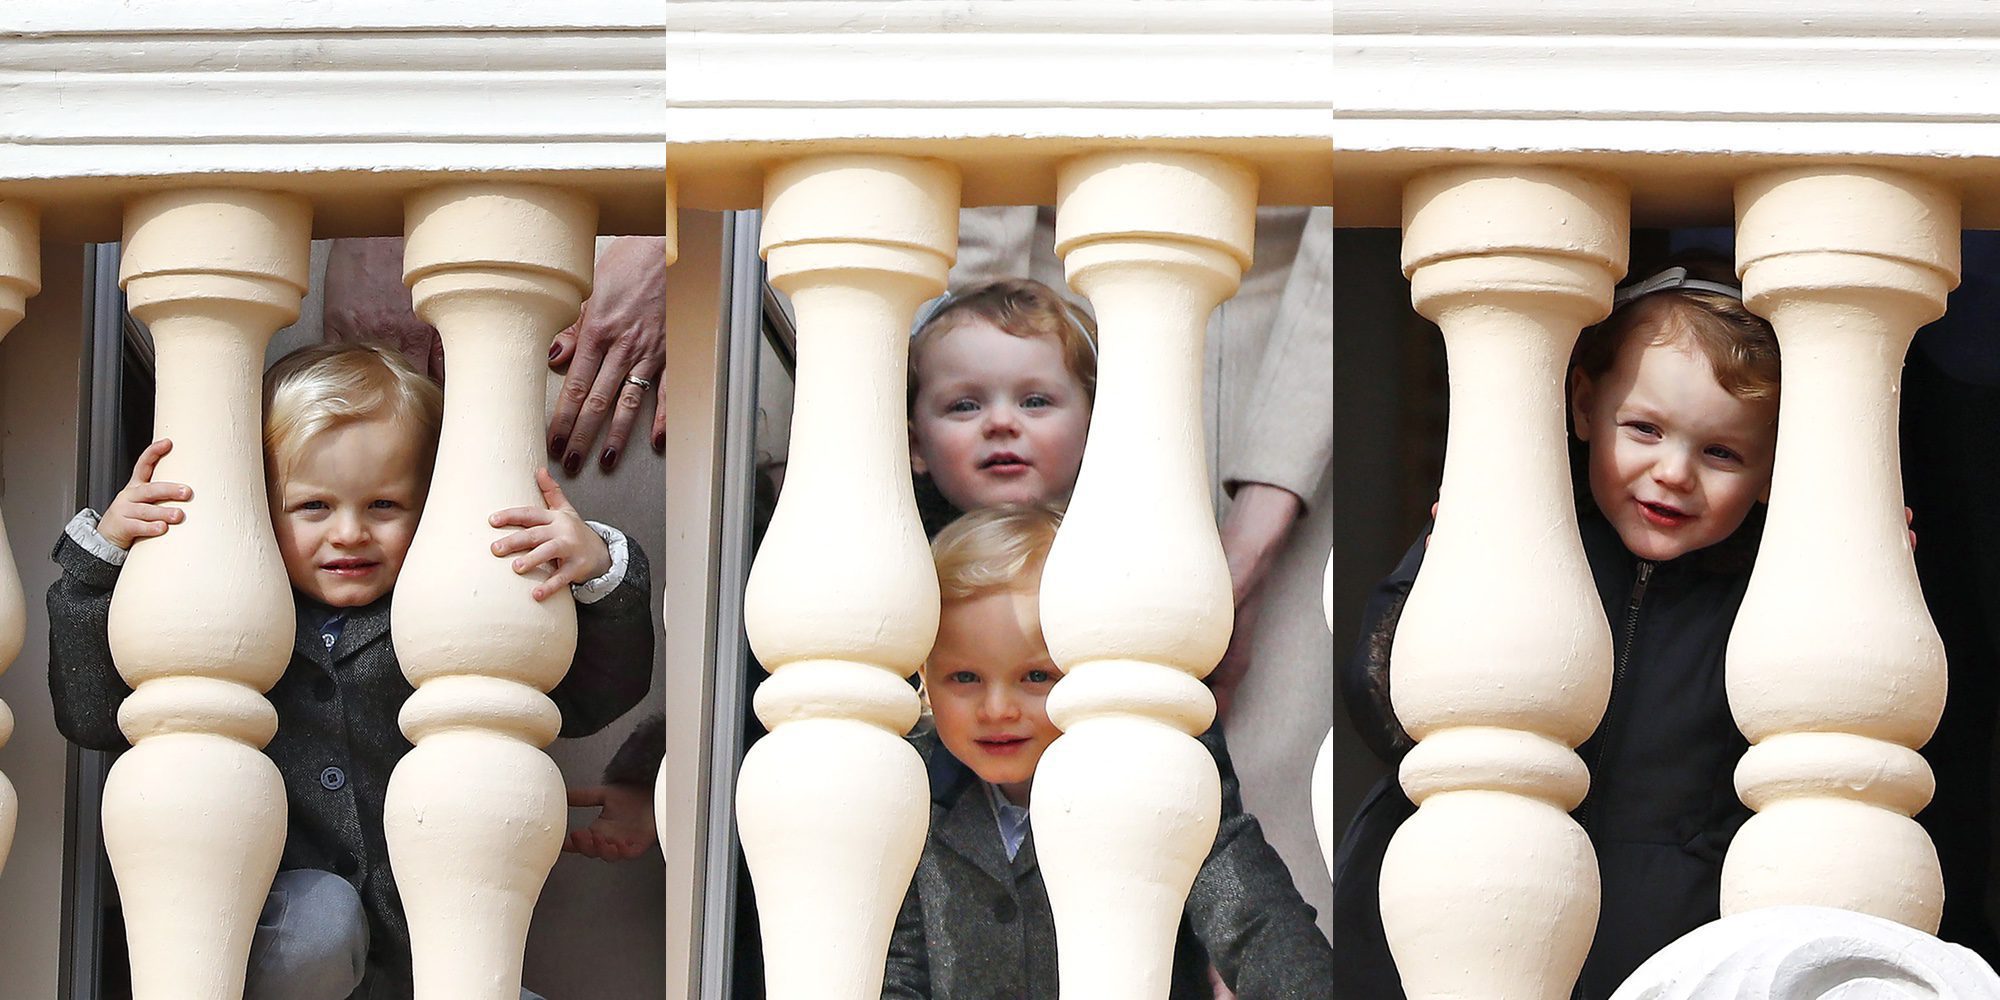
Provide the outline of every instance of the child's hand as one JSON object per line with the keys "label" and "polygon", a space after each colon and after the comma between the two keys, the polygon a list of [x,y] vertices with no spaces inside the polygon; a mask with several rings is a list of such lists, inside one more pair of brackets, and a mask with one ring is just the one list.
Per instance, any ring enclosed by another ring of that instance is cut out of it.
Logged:
{"label": "child's hand", "polygon": [[544,600],[563,586],[586,582],[609,571],[612,561],[604,540],[584,522],[545,469],[536,469],[536,478],[546,508],[514,507],[495,512],[488,520],[495,527],[517,526],[524,528],[499,540],[491,546],[496,557],[525,552],[513,559],[512,568],[519,575],[543,566],[553,566],[550,577],[533,590],[534,600]]}
{"label": "child's hand", "polygon": [[655,843],[656,834],[651,795],[643,788],[613,784],[572,789],[567,793],[570,807],[600,807],[600,814],[587,827],[569,831],[561,850],[608,861],[629,860],[642,854]]}
{"label": "child's hand", "polygon": [[128,483],[107,507],[97,524],[99,534],[120,549],[129,549],[136,540],[164,534],[170,524],[179,523],[184,519],[184,510],[161,505],[168,501],[188,501],[193,493],[185,484],[151,481],[159,460],[171,450],[171,441],[164,438],[153,442],[140,454]]}
{"label": "child's hand", "polygon": [[1914,550],[1917,545],[1917,535],[1913,527],[1913,510],[1907,506],[1905,508],[1905,520],[1911,549]]}

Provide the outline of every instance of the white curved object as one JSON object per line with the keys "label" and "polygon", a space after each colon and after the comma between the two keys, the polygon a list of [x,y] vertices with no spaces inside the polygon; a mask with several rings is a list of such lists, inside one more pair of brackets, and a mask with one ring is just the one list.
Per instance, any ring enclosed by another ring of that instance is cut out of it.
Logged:
{"label": "white curved object", "polygon": [[1903,359],[1916,327],[1938,317],[1959,273],[1959,202],[1947,188],[1917,178],[1865,168],[1805,168],[1759,175],[1738,183],[1738,264],[1747,306],[1771,321],[1782,351],[1784,376],[1768,525],[1727,649],[1726,690],[1735,720],[1752,745],[1735,771],[1738,794],[1756,813],[1733,838],[1721,875],[1721,911],[1725,916],[1772,904],[1805,904],[1855,909],[1935,932],[1942,914],[1943,883],[1934,846],[1912,816],[1930,800],[1935,781],[1917,749],[1928,740],[1945,706],[1944,650],[1923,601],[1902,512],[1897,400]]}
{"label": "white curved object", "polygon": [[1059,172],[1056,245],[1072,286],[1089,298],[1100,323],[1100,368],[1092,427],[1068,515],[1047,559],[1040,595],[1043,631],[1052,659],[1066,672],[1047,700],[1048,715],[1064,732],[1039,761],[1030,820],[1056,926],[1063,997],[1158,1000],[1167,996],[1175,934],[1194,877],[1214,840],[1221,805],[1215,762],[1193,737],[1212,724],[1216,703],[1199,680],[1215,667],[1227,643],[1234,606],[1206,483],[1200,423],[1202,362],[1208,313],[1234,292],[1249,261],[1257,177],[1236,162],[1208,155],[1141,150],[1098,154],[1065,163]]}
{"label": "white curved object", "polygon": [[1616,991],[1610,1000],[1995,1000],[2000,997],[2000,978],[1972,951],[1887,919],[1830,907],[1778,906],[1726,917],[1690,932],[1642,964]]}
{"label": "white curved object", "polygon": [[785,486],[746,586],[744,627],[758,659],[772,673],[755,694],[755,712],[770,731],[744,758],[737,786],[738,823],[746,861],[755,879],[769,994],[775,1000],[872,1000],[880,996],[890,935],[923,846],[928,817],[928,787],[921,759],[902,737],[918,720],[918,700],[908,681],[935,640],[939,611],[937,579],[911,492],[904,397],[909,328],[918,304],[940,292],[957,244],[958,174],[941,162],[894,157],[832,155],[785,163],[767,176],[761,245],[773,286],[791,295],[798,319],[796,405]]}
{"label": "white curved object", "polygon": [[251,936],[286,839],[287,808],[281,776],[261,750],[277,729],[276,713],[262,696],[286,669],[295,635],[292,597],[269,517],[263,472],[260,381],[266,344],[275,330],[295,319],[308,281],[310,206],[296,195],[227,190],[193,190],[151,195],[127,206],[120,276],[132,314],[150,327],[156,346],[155,436],[174,440],[155,477],[191,487],[185,520],[163,535],[134,542],[114,590],[108,621],[109,647],[121,677],[135,689],[119,709],[118,724],[134,746],[111,767],[102,798],[104,842],[122,898],[136,1000],[228,1000],[241,994]]}
{"label": "white curved object", "polygon": [[1441,170],[1418,177],[1405,189],[1403,261],[1417,311],[1440,324],[1448,351],[1451,393],[1447,449],[1436,527],[1396,632],[1391,659],[1393,708],[1417,744],[1403,762],[1400,782],[1419,810],[1396,833],[1384,857],[1379,891],[1385,932],[1405,989],[1413,999],[1479,997],[1556,1000],[1568,997],[1596,929],[1599,885],[1595,851],[1570,814],[1588,790],[1588,771],[1573,749],[1592,733],[1606,707],[1611,680],[1611,639],[1578,534],[1564,433],[1564,379],[1577,331],[1607,314],[1629,243],[1626,192],[1615,182],[1559,169],[1475,167]]}
{"label": "white curved object", "polygon": [[[0,337],[4,337],[25,314],[25,300],[39,291],[39,220],[35,208],[22,202],[0,200]],[[0,673],[4,673],[18,654],[25,638],[26,610],[22,586],[3,524],[0,520]],[[4,871],[10,851],[18,813],[18,799],[12,783],[0,772],[0,871]],[[13,731],[13,716],[4,702],[0,702],[0,747],[5,747]]]}
{"label": "white curved object", "polygon": [[419,316],[439,329],[449,369],[438,457],[423,515],[392,599],[391,633],[403,673],[415,688],[398,720],[414,747],[396,766],[386,791],[384,822],[390,857],[410,927],[415,995],[423,1000],[518,1000],[529,919],[567,828],[566,798],[561,774],[542,749],[558,734],[561,716],[545,694],[562,679],[574,654],[577,620],[568,587],[537,602],[530,593],[547,572],[518,575],[489,546],[512,529],[492,528],[487,517],[505,507],[542,505],[533,473],[542,466],[546,356],[554,335],[574,319],[591,282],[597,215],[593,202],[570,192],[528,185],[463,184],[422,191],[407,198],[404,273]]}

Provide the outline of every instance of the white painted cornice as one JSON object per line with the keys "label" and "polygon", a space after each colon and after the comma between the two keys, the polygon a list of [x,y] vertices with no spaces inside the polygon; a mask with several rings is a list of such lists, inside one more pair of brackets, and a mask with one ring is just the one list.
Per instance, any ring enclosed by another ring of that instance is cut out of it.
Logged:
{"label": "white painted cornice", "polygon": [[1725,218],[1731,177],[1781,162],[1840,161],[1900,165],[1965,187],[1969,222],[2000,225],[1991,181],[2000,145],[2000,4],[1976,0],[1944,0],[1919,6],[1868,0],[1679,0],[1611,0],[1566,4],[1512,0],[1348,0],[1340,16],[1332,76],[1337,203],[1347,223],[1395,224],[1395,190],[1412,169],[1438,162],[1529,160],[1599,166],[1634,180],[1636,214],[1660,220]]}
{"label": "white painted cornice", "polygon": [[258,186],[302,191],[315,198],[321,232],[398,232],[397,193],[438,174],[502,173],[582,188],[599,199],[608,231],[658,232],[662,222],[663,4],[658,0],[433,0],[421,4],[382,0],[12,0],[0,5],[0,192],[39,201],[51,238],[115,238],[117,199],[143,187],[227,181],[255,174]]}
{"label": "white painted cornice", "polygon": [[1054,196],[1053,163],[1083,150],[1132,145],[1181,146],[1241,155],[1261,168],[1266,200],[1324,202],[1328,196],[1334,0],[1130,0],[985,0],[861,2],[842,0],[681,0],[668,10],[667,101],[668,157],[690,204],[756,205],[756,165],[807,151],[871,149],[950,157],[963,167],[967,202],[1042,202]]}

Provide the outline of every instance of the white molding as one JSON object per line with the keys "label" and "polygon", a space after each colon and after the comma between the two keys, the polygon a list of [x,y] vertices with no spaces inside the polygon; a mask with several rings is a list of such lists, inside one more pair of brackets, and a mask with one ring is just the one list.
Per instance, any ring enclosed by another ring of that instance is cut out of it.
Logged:
{"label": "white molding", "polygon": [[145,0],[15,1],[0,7],[0,194],[40,202],[52,238],[103,238],[117,199],[148,185],[214,182],[256,173],[258,186],[303,190],[323,205],[321,232],[400,229],[395,202],[406,188],[441,174],[506,173],[584,187],[600,199],[608,231],[660,232],[663,225],[663,7],[659,0],[438,0],[417,4],[375,0],[263,0],[259,2]]}
{"label": "white molding", "polygon": [[895,0],[686,0],[671,5],[668,18],[667,111],[668,156],[688,204],[710,207],[756,204],[755,166],[805,151],[860,149],[949,157],[964,167],[966,201],[1045,201],[1052,197],[1054,159],[1088,149],[1137,144],[1199,147],[1242,157],[1264,169],[1267,196],[1324,202],[1330,181],[1334,0],[1067,2],[1063,0]]}
{"label": "white molding", "polygon": [[1337,204],[1348,223],[1395,224],[1394,192],[1412,169],[1429,163],[1522,158],[1596,165],[1636,176],[1635,209],[1714,221],[1729,214],[1726,202],[1684,191],[1727,192],[1727,178],[1783,160],[1859,161],[1898,164],[1965,187],[1970,224],[1995,224],[1992,164],[2000,155],[2000,5],[1977,0],[1945,0],[1917,9],[1871,0],[1641,2],[1628,0],[1566,5],[1500,0],[1471,5],[1433,0],[1363,0],[1342,14],[1332,81]]}

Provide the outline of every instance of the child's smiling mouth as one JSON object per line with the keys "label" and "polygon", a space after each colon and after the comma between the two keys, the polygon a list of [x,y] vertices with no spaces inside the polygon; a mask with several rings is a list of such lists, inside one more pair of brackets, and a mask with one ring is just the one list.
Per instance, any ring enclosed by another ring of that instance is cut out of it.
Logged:
{"label": "child's smiling mouth", "polygon": [[1014,753],[1027,745],[1031,741],[1026,737],[990,737],[975,739],[975,743],[988,753],[1005,755]]}
{"label": "child's smiling mouth", "polygon": [[1670,505],[1640,500],[1636,500],[1642,518],[1651,524],[1661,527],[1678,527],[1692,520],[1695,516]]}
{"label": "child's smiling mouth", "polygon": [[352,558],[344,558],[330,561],[321,565],[321,570],[338,576],[360,576],[365,575],[375,569],[379,564],[374,561]]}

